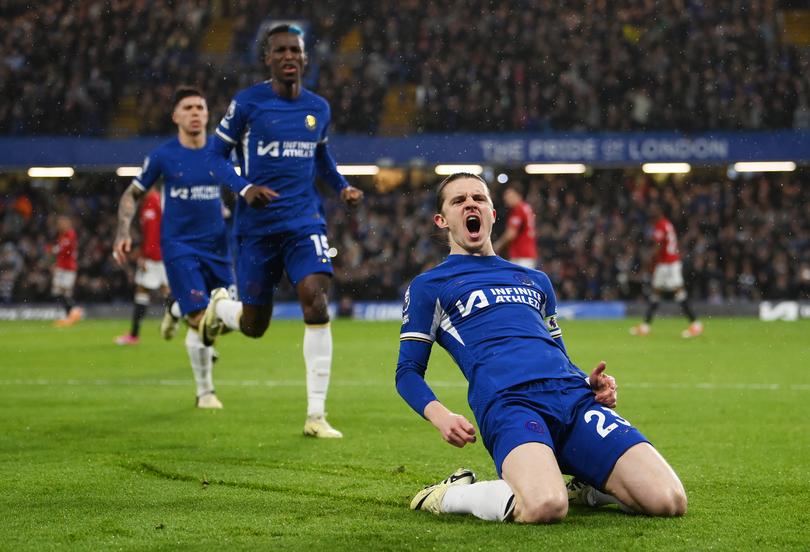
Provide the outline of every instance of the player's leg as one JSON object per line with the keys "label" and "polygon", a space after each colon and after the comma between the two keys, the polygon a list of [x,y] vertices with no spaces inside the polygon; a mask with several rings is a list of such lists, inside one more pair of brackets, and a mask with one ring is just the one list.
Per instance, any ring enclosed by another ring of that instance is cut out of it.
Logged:
{"label": "player's leg", "polygon": [[184,341],[196,385],[196,405],[201,408],[222,408],[222,403],[216,398],[213,382],[213,352],[211,347],[204,344],[198,330],[209,301],[208,295],[199,291],[207,289],[203,266],[198,258],[188,256],[170,260],[165,263],[170,286],[174,294],[181,313],[185,317],[189,327]]}
{"label": "player's leg", "polygon": [[141,259],[135,275],[135,281],[136,287],[133,302],[133,310],[131,326],[129,334],[116,337],[115,342],[120,345],[130,345],[139,343],[140,326],[149,306],[151,292],[157,290],[165,281],[165,271],[161,263],[146,259]]}
{"label": "player's leg", "polygon": [[672,276],[671,284],[674,291],[674,299],[679,304],[684,315],[689,321],[690,324],[688,328],[682,331],[682,337],[687,338],[696,337],[703,333],[703,325],[697,318],[689,303],[687,291],[684,286],[681,262],[673,263],[671,278]]}
{"label": "player's leg", "polygon": [[213,290],[211,294],[211,303],[202,323],[202,334],[205,343],[212,343],[223,327],[240,332],[249,337],[256,338],[263,336],[269,326],[273,311],[273,294],[283,272],[283,257],[271,236],[249,236],[239,238],[236,272],[237,286],[239,290],[240,301],[232,300],[224,288]]}
{"label": "player's leg", "polygon": [[[533,401],[537,409],[527,406],[534,391],[533,384],[528,384],[515,393],[503,394],[488,407],[485,417],[479,421],[481,437],[492,457],[501,479],[465,485],[449,485],[447,480],[417,493],[411,504],[411,509],[425,509],[434,513],[472,514],[482,519],[497,521],[513,520],[524,523],[551,523],[564,519],[568,508],[568,497],[553,449],[552,432],[545,419],[551,412],[546,405]],[[555,420],[552,414],[548,419]]]}
{"label": "player's leg", "polygon": [[552,449],[544,443],[533,442],[523,444],[512,450],[503,462],[502,475],[515,494],[514,521],[524,523],[554,523],[564,519],[568,510],[568,496],[561,473]]}
{"label": "player's leg", "polygon": [[52,294],[57,302],[65,312],[65,317],[55,322],[56,327],[65,327],[73,325],[81,319],[83,314],[83,310],[77,306],[73,298],[73,293],[75,285],[77,272],[56,268],[54,274],[52,284]]}
{"label": "player's leg", "polygon": [[572,387],[566,394],[574,408],[566,437],[559,443],[558,458],[563,471],[573,474],[575,478],[569,485],[569,499],[591,506],[618,504],[624,511],[655,515],[681,515],[685,512],[686,498],[681,484],[674,472],[637,429],[611,409],[596,403],[591,390],[582,382],[582,388]]}
{"label": "player's leg", "polygon": [[305,324],[303,344],[303,354],[305,362],[307,386],[307,418],[304,428],[304,435],[317,437],[336,438],[342,437],[341,433],[330,426],[326,419],[325,405],[331,374],[333,346],[328,305],[328,295],[332,271],[328,242],[325,233],[325,227],[315,226],[290,236],[283,242],[284,264],[288,277],[295,287],[302,310]]}
{"label": "player's leg", "polygon": [[213,381],[213,348],[204,344],[199,335],[198,328],[205,310],[199,310],[186,314],[188,328],[185,340],[185,344],[194,377],[196,388],[196,404],[197,408],[218,409],[224,407],[215,393]]}
{"label": "player's leg", "polygon": [[662,292],[668,289],[669,265],[660,263],[655,266],[652,278],[651,287],[651,291],[647,298],[647,305],[643,321],[642,323],[631,328],[630,332],[632,335],[645,336],[649,334],[651,330],[651,325],[661,300]]}
{"label": "player's leg", "polygon": [[687,497],[683,486],[678,476],[656,449],[648,443],[639,443],[627,450],[618,460],[605,485],[605,490],[634,511],[640,513],[653,516],[680,516],[685,514],[687,509]]}
{"label": "player's leg", "polygon": [[476,482],[475,474],[471,470],[464,468],[460,468],[439,483],[427,486],[416,494],[410,504],[410,509],[425,511],[435,514],[469,514],[488,521],[511,521],[514,508],[514,494],[508,484],[502,479]]}
{"label": "player's leg", "polygon": [[330,277],[324,273],[306,275],[296,286],[297,292],[304,316],[305,327],[303,342],[303,353],[306,370],[307,392],[307,419],[304,430],[305,435],[318,437],[339,438],[342,434],[330,426],[325,417],[325,406],[331,374],[333,346],[327,299]]}
{"label": "player's leg", "polygon": [[175,336],[181,314],[178,306],[171,291],[164,263],[162,261],[158,261],[160,269],[161,279],[160,289],[163,300],[164,311],[160,326],[160,334],[163,339],[170,340]]}
{"label": "player's leg", "polygon": [[131,325],[129,333],[124,335],[116,336],[115,343],[119,345],[133,345],[139,343],[139,334],[141,323],[146,313],[150,300],[150,291],[141,285],[136,285],[133,301],[133,307]]}

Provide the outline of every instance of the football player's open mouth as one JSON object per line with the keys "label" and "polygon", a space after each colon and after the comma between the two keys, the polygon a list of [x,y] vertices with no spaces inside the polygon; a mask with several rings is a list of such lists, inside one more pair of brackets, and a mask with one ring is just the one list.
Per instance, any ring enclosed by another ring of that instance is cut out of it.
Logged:
{"label": "football player's open mouth", "polygon": [[478,237],[481,227],[481,220],[479,216],[474,214],[468,214],[465,219],[465,224],[468,231],[472,237]]}
{"label": "football player's open mouth", "polygon": [[287,74],[297,72],[298,68],[296,65],[292,64],[286,64],[282,66],[282,71]]}

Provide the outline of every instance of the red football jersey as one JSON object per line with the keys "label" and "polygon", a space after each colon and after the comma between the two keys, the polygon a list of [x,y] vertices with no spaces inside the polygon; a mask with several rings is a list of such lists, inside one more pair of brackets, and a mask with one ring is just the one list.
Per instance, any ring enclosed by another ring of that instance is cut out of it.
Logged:
{"label": "red football jersey", "polygon": [[677,242],[677,238],[674,227],[670,221],[662,216],[656,223],[654,229],[654,240],[660,246],[655,261],[656,264],[666,264],[675,262],[680,260],[680,257]]}
{"label": "red football jersey", "polygon": [[142,240],[141,251],[144,258],[157,261],[162,259],[160,244],[161,207],[160,194],[155,190],[148,192],[144,200],[141,208],[140,217]]}
{"label": "red football jersey", "polygon": [[77,235],[75,229],[71,229],[58,234],[56,246],[52,249],[56,254],[56,267],[65,270],[72,271],[76,271],[78,267],[77,262]]}
{"label": "red football jersey", "polygon": [[509,244],[508,253],[509,258],[523,258],[536,259],[538,255],[535,238],[535,216],[529,204],[525,202],[519,202],[510,212],[507,221],[507,227],[514,229],[517,233],[515,239]]}

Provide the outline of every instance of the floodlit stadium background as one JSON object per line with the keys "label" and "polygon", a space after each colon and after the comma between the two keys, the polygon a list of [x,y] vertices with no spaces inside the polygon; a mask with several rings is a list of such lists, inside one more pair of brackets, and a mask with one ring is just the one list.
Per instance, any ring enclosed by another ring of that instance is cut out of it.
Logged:
{"label": "floodlit stadium background", "polygon": [[97,307],[130,300],[132,274],[116,269],[110,255],[117,199],[147,152],[174,132],[166,107],[175,84],[198,84],[208,96],[213,127],[237,89],[266,77],[257,59],[256,36],[273,23],[292,21],[305,28],[310,55],[307,85],[331,101],[333,116],[330,144],[342,172],[369,194],[363,208],[348,214],[330,197],[330,235],[337,250],[334,301],[398,303],[410,278],[439,259],[445,249],[429,223],[430,188],[443,174],[462,169],[480,172],[490,183],[501,215],[500,190],[505,182],[521,181],[537,214],[540,265],[557,284],[563,301],[619,301],[618,313],[636,313],[648,283],[645,203],[658,196],[669,208],[680,239],[688,290],[704,313],[754,315],[781,302],[810,299],[810,206],[807,165],[810,161],[810,90],[807,13],[788,2],[650,3],[526,3],[517,1],[448,3],[353,2],[338,9],[329,2],[187,2],[154,4],[86,2],[31,6],[9,2],[2,23],[0,131],[0,211],[2,218],[0,301],[7,306],[48,304],[50,262],[46,253],[56,212],[72,213],[79,224],[80,266],[76,295],[91,315],[111,312]]}

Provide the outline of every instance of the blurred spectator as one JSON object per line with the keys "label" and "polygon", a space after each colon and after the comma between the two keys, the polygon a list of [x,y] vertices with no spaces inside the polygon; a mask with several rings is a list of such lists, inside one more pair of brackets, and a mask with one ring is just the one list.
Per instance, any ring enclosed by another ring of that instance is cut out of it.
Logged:
{"label": "blurred spectator", "polygon": [[[548,273],[558,289],[560,299],[639,300],[650,275],[640,270],[648,225],[644,208],[648,201],[656,198],[665,203],[680,237],[685,280],[695,301],[721,302],[789,298],[810,299],[810,187],[803,183],[804,173],[785,173],[740,180],[691,175],[682,180],[669,179],[657,185],[649,176],[615,170],[597,170],[591,177],[569,176],[534,177],[526,185],[526,199],[538,214],[536,225],[540,268]],[[0,248],[0,291],[0,300],[48,301],[50,269],[45,253],[54,212],[74,214],[81,243],[76,298],[80,302],[130,301],[132,276],[115,267],[110,253],[116,220],[116,201],[125,182],[102,175],[81,175],[65,181],[0,181],[0,190],[25,190],[24,194],[0,191],[0,229],[20,225],[16,235],[9,234]],[[334,297],[344,300],[397,300],[413,277],[443,258],[448,244],[432,224],[435,191],[407,182],[388,194],[367,191],[366,201],[355,211],[347,211],[332,193],[326,192],[330,237],[339,254],[334,260]],[[20,217],[16,207],[22,194],[29,200],[29,218]],[[500,200],[502,188],[493,184],[492,191],[499,214],[508,212]],[[279,300],[295,299],[288,285],[280,290]],[[504,220],[498,220],[494,234],[497,238],[503,231]]]}
{"label": "blurred spectator", "polygon": [[414,89],[416,132],[593,130],[718,130],[808,128],[810,124],[810,72],[793,47],[784,43],[777,3],[766,0],[661,1],[638,0],[546,2],[467,0],[355,0],[348,2],[291,0],[285,3],[240,0],[231,6],[233,29],[230,60],[201,55],[202,37],[212,21],[210,0],[182,0],[175,2],[60,0],[43,3],[0,2],[0,95],[17,100],[0,103],[0,134],[105,134],[120,101],[127,96],[136,100],[140,134],[169,134],[172,126],[160,109],[177,83],[192,83],[205,90],[214,119],[223,113],[233,92],[265,76],[255,58],[255,35],[262,20],[298,20],[308,24],[311,57],[307,85],[333,101],[333,132],[377,133],[388,93]]}

